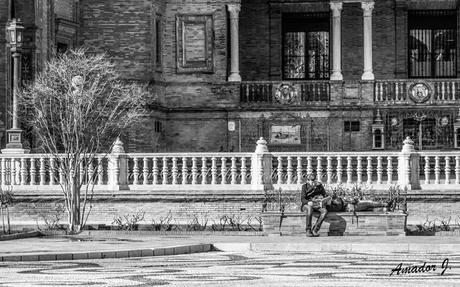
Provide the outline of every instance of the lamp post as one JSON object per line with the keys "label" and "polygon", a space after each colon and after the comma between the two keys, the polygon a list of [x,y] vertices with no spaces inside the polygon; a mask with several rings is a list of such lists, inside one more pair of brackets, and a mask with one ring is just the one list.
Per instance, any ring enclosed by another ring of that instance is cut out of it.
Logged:
{"label": "lamp post", "polygon": [[9,44],[13,60],[13,92],[12,115],[12,127],[7,132],[7,142],[6,149],[2,150],[3,153],[24,153],[25,151],[22,145],[22,131],[19,126],[18,115],[18,94],[20,79],[20,63],[21,51],[23,43],[23,36],[24,26],[19,18],[13,18],[8,24],[6,28],[7,40]]}

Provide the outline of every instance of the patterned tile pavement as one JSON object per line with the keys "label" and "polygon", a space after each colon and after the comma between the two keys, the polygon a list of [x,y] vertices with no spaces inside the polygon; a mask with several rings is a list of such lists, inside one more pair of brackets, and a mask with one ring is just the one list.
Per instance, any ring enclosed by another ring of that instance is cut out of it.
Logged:
{"label": "patterned tile pavement", "polygon": [[[399,253],[372,254],[326,252],[322,253],[252,252],[213,252],[185,255],[116,259],[72,261],[36,262],[0,262],[0,286],[201,286],[235,287],[240,286],[460,286],[460,253],[431,255]],[[407,266],[422,265],[436,265],[436,270],[423,273],[399,274],[390,276],[391,271],[400,264],[403,270]],[[442,269],[442,264],[446,258],[449,259],[447,268]],[[444,275],[440,273],[445,269]]]}

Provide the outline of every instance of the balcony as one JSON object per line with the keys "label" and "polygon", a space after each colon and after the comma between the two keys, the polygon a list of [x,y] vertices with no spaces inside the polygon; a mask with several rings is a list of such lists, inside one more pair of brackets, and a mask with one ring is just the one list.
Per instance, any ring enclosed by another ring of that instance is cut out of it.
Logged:
{"label": "balcony", "polygon": [[386,105],[403,104],[425,104],[429,105],[444,104],[457,104],[460,100],[460,80],[454,79],[437,79],[415,80],[389,80],[375,81],[374,88],[374,102],[377,103]]}
{"label": "balcony", "polygon": [[252,81],[248,82],[242,82],[240,92],[240,102],[247,104],[256,104],[303,106],[307,106],[320,104],[324,104],[330,102],[330,86],[329,81],[297,81],[293,82],[285,81]]}

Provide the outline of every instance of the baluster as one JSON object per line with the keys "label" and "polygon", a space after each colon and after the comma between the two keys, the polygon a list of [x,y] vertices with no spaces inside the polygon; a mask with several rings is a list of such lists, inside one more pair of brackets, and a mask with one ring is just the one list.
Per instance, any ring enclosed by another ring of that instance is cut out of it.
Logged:
{"label": "baluster", "polygon": [[15,179],[16,185],[20,185],[21,181],[21,163],[19,158],[16,158],[14,162],[15,164],[16,172],[15,177],[16,177]]}
{"label": "baluster", "polygon": [[446,100],[445,93],[445,82],[441,82],[441,86],[442,100],[444,101]]}
{"label": "baluster", "polygon": [[292,158],[293,157],[289,156],[287,158],[287,182],[285,183],[290,184],[292,184],[292,177],[293,173],[292,162]]}
{"label": "baluster", "polygon": [[360,184],[362,183],[362,171],[363,173],[362,164],[362,158],[363,157],[359,156],[357,158],[357,183]]}
{"label": "baluster", "polygon": [[[45,158],[41,157],[40,160],[40,167],[39,171],[40,177],[40,185],[45,185],[45,178],[46,174],[45,169]],[[80,164],[82,164],[81,161]],[[80,167],[81,169],[81,166]]]}
{"label": "baluster", "polygon": [[282,184],[283,169],[282,166],[282,157],[278,156],[277,159],[278,164],[277,167],[277,177],[278,175],[277,183],[278,185]]}
{"label": "baluster", "polygon": [[327,156],[327,165],[326,169],[327,177],[327,184],[331,184],[332,182],[333,169],[332,166],[332,158],[331,156]]}
{"label": "baluster", "polygon": [[[21,160],[21,180],[20,184],[22,185],[26,185],[27,183],[27,166],[26,168],[27,162],[25,157],[22,157]],[[49,170],[52,170],[52,166],[51,169]],[[50,176],[51,178],[51,175]]]}
{"label": "baluster", "polygon": [[97,184],[99,185],[103,185],[104,172],[103,167],[103,157],[98,157],[97,160],[97,165],[98,163],[97,170]]}
{"label": "baluster", "polygon": [[302,159],[299,155],[297,158],[297,184],[302,184]]}
{"label": "baluster", "polygon": [[1,181],[2,185],[6,185],[8,184],[6,180],[6,159],[2,157],[1,160]]}
{"label": "baluster", "polygon": [[383,181],[382,180],[383,171],[382,162],[382,158],[383,157],[379,156],[377,158],[377,184],[382,184]]}
{"label": "baluster", "polygon": [[440,184],[440,163],[439,156],[435,156],[435,169],[434,167],[435,175],[435,184]]}
{"label": "baluster", "polygon": [[340,184],[342,183],[342,171],[343,173],[342,164],[342,158],[343,157],[339,156],[337,158],[337,183]]}
{"label": "baluster", "polygon": [[206,157],[202,157],[202,161],[201,176],[202,177],[201,184],[205,185],[206,183],[207,185],[207,161]]}
{"label": "baluster", "polygon": [[425,180],[425,184],[429,184],[430,182],[430,167],[429,162],[430,158],[429,156],[425,156],[424,158],[425,162],[424,170]]}
{"label": "baluster", "polygon": [[93,184],[94,182],[94,168],[92,160],[90,160],[90,162],[88,164],[88,184]]}
{"label": "baluster", "polygon": [[30,177],[31,175],[30,185],[35,185],[36,183],[36,173],[35,158],[31,158],[30,161],[31,161],[30,166]]}
{"label": "baluster", "polygon": [[367,184],[372,184],[372,175],[373,171],[372,166],[372,158],[373,157],[369,156],[367,158]]}
{"label": "baluster", "polygon": [[[64,160],[60,159],[59,164],[59,180],[61,185],[64,185],[65,183],[65,176],[63,168],[63,161]],[[32,179],[32,173],[31,175],[31,181]],[[32,172],[32,167],[31,170]],[[32,162],[31,163],[32,165]]]}
{"label": "baluster", "polygon": [[231,160],[231,184],[234,185],[235,185],[237,181],[236,182],[237,175],[236,158],[237,157],[232,157]]}
{"label": "baluster", "polygon": [[15,160],[16,159],[12,158],[10,160],[10,174],[9,176],[10,180],[10,184],[12,185],[16,185],[16,169]]}
{"label": "baluster", "polygon": [[168,161],[167,157],[163,157],[162,172],[162,184],[164,185],[168,184]]}
{"label": "baluster", "polygon": [[155,157],[153,159],[153,168],[152,166],[153,179],[152,183],[153,185],[157,185],[158,183],[159,172],[158,163],[158,159],[159,158]]}
{"label": "baluster", "polygon": [[247,183],[246,179],[247,173],[246,163],[246,159],[247,158],[243,157],[241,159],[241,184],[245,184]]}
{"label": "baluster", "polygon": [[399,89],[399,87],[398,82],[396,82],[394,83],[395,91],[395,98],[398,100],[400,100],[401,96],[400,98]]}
{"label": "baluster", "polygon": [[455,166],[455,170],[456,178],[455,183],[456,185],[460,184],[460,156],[456,156],[455,159],[456,163]]}
{"label": "baluster", "polygon": [[456,83],[454,82],[452,82],[452,100],[456,100]]}
{"label": "baluster", "polygon": [[447,156],[445,158],[445,184],[449,184],[450,182],[450,174],[451,170],[450,165],[450,158],[451,157]]}
{"label": "baluster", "polygon": [[149,171],[148,164],[148,159],[149,158],[145,157],[143,159],[143,185],[148,185],[149,181],[148,183],[148,175]]}
{"label": "baluster", "polygon": [[[51,157],[49,160],[49,172],[48,170],[49,178],[49,184],[51,185],[55,185],[55,159]],[[25,181],[24,179],[24,183],[25,185]]]}
{"label": "baluster", "polygon": [[227,183],[226,180],[227,170],[226,163],[226,159],[227,158],[223,157],[221,159],[221,175],[222,177],[221,184],[225,184]]}
{"label": "baluster", "polygon": [[308,175],[313,173],[312,158],[313,157],[309,156],[307,158],[307,173]]}
{"label": "baluster", "polygon": [[393,178],[393,173],[392,158],[393,157],[389,156],[387,158],[387,184],[390,185],[392,184]]}
{"label": "baluster", "polygon": [[323,180],[323,175],[322,160],[321,156],[318,156],[317,159],[317,181],[322,182]]}
{"label": "baluster", "polygon": [[[184,157],[182,159],[182,184],[185,185],[187,184],[188,169],[187,168],[187,159],[188,158]],[[194,184],[196,183],[191,183]]]}
{"label": "baluster", "polygon": [[211,175],[211,184],[217,184],[217,158],[213,157],[212,156],[211,162],[212,160]]}
{"label": "baluster", "polygon": [[138,158],[136,157],[133,158],[134,163],[133,170],[133,178],[134,176],[133,183],[134,185],[138,185],[139,183],[139,173]]}
{"label": "baluster", "polygon": [[192,184],[195,185],[197,184],[198,171],[197,166],[197,159],[198,158],[194,157],[192,159]]}
{"label": "baluster", "polygon": [[262,182],[260,182],[261,184],[265,183],[264,176],[263,160],[263,159],[261,156],[259,159],[259,178],[260,178]]}
{"label": "baluster", "polygon": [[173,164],[172,169],[172,184],[174,185],[178,184],[178,172],[177,161],[177,157],[173,157],[172,160]]}
{"label": "baluster", "polygon": [[353,157],[349,156],[347,158],[347,184],[351,184],[352,182],[352,171],[353,173],[352,164],[352,158]]}

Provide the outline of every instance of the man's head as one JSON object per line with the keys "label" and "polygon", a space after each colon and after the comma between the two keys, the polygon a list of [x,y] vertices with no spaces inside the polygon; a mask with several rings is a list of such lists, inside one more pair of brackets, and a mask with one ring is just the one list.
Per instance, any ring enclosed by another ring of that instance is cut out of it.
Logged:
{"label": "man's head", "polygon": [[312,183],[316,180],[316,175],[312,173],[311,173],[307,175],[307,182]]}

